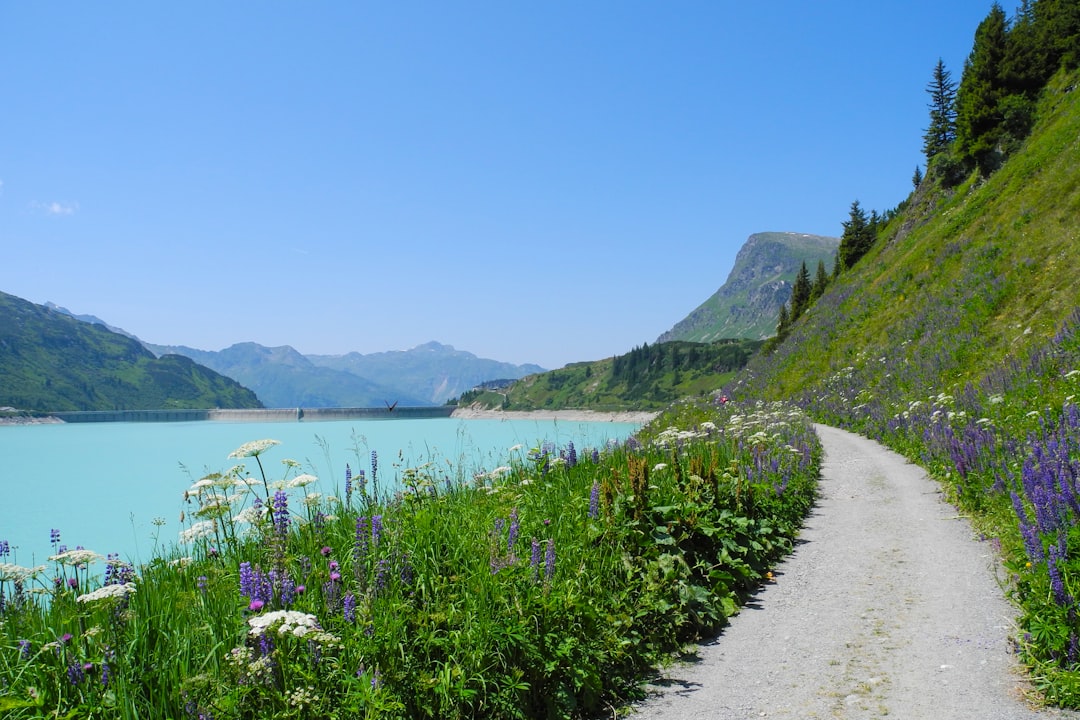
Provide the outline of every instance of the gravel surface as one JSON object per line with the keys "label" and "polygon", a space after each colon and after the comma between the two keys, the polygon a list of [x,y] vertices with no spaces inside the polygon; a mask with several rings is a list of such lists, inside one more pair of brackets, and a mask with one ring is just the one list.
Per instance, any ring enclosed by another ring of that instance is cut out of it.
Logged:
{"label": "gravel surface", "polygon": [[650,698],[633,708],[632,720],[708,718],[719,720],[755,718],[880,718],[952,720],[1080,718],[1080,713],[1035,709],[1024,701],[1027,688],[1008,643],[1017,611],[1005,598],[998,580],[999,565],[990,543],[977,540],[968,522],[942,501],[937,485],[917,466],[870,440],[834,428],[816,426],[825,450],[820,500],[800,536],[795,552],[780,565],[773,581],[750,602],[715,641],[700,647],[692,658],[667,669],[650,690]]}

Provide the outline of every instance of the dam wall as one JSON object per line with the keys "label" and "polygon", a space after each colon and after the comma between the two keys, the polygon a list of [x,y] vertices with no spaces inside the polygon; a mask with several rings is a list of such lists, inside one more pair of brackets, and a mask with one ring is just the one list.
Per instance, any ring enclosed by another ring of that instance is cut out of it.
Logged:
{"label": "dam wall", "polygon": [[392,411],[385,408],[281,408],[255,409],[201,409],[97,411],[59,412],[50,415],[62,421],[73,423],[106,422],[180,422],[203,421],[232,422],[312,422],[357,419],[364,420],[420,419],[449,417],[456,406],[434,406],[430,407],[395,407]]}

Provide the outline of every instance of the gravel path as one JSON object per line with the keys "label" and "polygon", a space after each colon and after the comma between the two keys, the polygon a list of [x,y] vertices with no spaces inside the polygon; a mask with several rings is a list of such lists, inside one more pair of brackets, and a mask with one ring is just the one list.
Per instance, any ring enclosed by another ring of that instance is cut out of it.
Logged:
{"label": "gravel path", "polygon": [[795,552],[779,566],[774,582],[763,589],[713,643],[700,647],[692,660],[669,668],[646,701],[636,706],[633,720],[708,718],[718,720],[757,718],[880,718],[952,720],[1080,718],[1080,714],[1050,710],[1036,711],[1024,703],[1024,681],[1007,640],[1017,611],[1006,600],[996,578],[998,565],[990,544],[976,540],[968,522],[942,501],[937,487],[920,468],[874,442],[832,427],[816,426],[825,450],[820,500],[802,532]]}

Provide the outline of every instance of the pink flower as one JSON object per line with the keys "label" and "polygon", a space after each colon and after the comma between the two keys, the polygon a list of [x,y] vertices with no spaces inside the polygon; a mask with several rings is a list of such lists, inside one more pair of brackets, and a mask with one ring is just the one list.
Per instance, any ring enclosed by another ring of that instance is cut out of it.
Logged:
{"label": "pink flower", "polygon": [[255,599],[257,600],[252,600],[249,606],[249,610],[256,612],[260,610],[264,607],[264,602],[261,600]]}

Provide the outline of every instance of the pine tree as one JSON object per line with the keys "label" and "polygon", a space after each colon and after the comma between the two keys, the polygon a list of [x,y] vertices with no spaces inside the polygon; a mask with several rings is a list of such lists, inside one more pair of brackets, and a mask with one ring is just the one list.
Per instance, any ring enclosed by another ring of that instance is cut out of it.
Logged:
{"label": "pine tree", "polygon": [[966,61],[956,100],[956,136],[961,156],[972,161],[985,176],[995,169],[999,161],[996,151],[1001,132],[1002,121],[1000,104],[1006,94],[1003,74],[1007,40],[1007,25],[1005,13],[996,1],[990,12],[977,28],[973,48]]}
{"label": "pine tree", "polygon": [[823,295],[829,281],[829,277],[826,270],[824,261],[819,259],[814,283],[811,292],[811,299],[815,300]]}
{"label": "pine tree", "polygon": [[852,204],[850,210],[849,220],[843,223],[843,231],[838,252],[839,265],[844,269],[849,269],[864,255],[868,252],[876,238],[876,232],[871,226],[865,212],[861,207],[859,201],[855,200]]}
{"label": "pine tree", "polygon": [[913,186],[917,189],[922,182],[923,178],[923,174],[920,166],[917,165],[914,173],[912,178]]}
{"label": "pine tree", "polygon": [[809,277],[809,273],[804,260],[794,282],[791,297],[791,319],[793,321],[799,318],[807,308],[809,304],[812,288]]}
{"label": "pine tree", "polygon": [[940,153],[945,152],[956,138],[956,84],[952,81],[950,72],[946,69],[943,61],[940,57],[934,70],[932,79],[925,91],[931,95],[930,110],[930,123],[923,137],[924,141],[923,151],[928,161]]}
{"label": "pine tree", "polygon": [[778,337],[783,338],[788,332],[790,324],[790,317],[787,304],[785,302],[781,307],[778,318],[777,327],[776,329]]}

